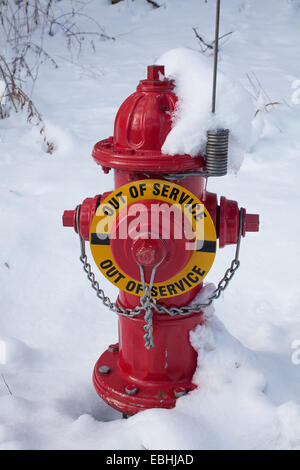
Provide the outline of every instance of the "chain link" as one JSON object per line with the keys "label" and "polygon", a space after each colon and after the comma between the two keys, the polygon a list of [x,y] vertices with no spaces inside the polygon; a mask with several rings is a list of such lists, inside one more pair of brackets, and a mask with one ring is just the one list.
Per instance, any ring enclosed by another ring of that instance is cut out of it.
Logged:
{"label": "chain link", "polygon": [[153,285],[156,272],[157,269],[164,259],[164,256],[152,269],[150,277],[150,281],[148,286],[146,285],[143,265],[139,264],[140,271],[140,275],[142,286],[144,290],[144,293],[140,300],[140,304],[144,307],[145,313],[144,317],[145,323],[144,327],[145,333],[144,337],[145,341],[145,345],[146,349],[150,349],[154,346],[153,339],[153,327],[152,316],[153,318],[152,304],[157,302],[152,297],[151,293]]}
{"label": "chain link", "polygon": [[210,306],[212,302],[220,297],[222,292],[226,289],[240,265],[239,256],[244,217],[244,209],[240,208],[239,227],[238,238],[235,252],[235,256],[215,290],[205,303],[190,305],[179,307],[167,307],[156,303],[156,300],[152,298],[151,291],[153,284],[156,270],[163,260],[153,268],[149,285],[146,287],[143,268],[140,264],[141,282],[144,290],[144,294],[140,299],[140,304],[133,309],[129,308],[124,308],[111,301],[110,299],[100,287],[99,283],[96,279],[91,266],[88,261],[85,249],[85,241],[80,234],[79,219],[81,205],[76,207],[76,227],[80,242],[81,254],[79,259],[83,265],[83,268],[92,287],[95,291],[97,296],[107,308],[119,315],[132,318],[137,316],[144,312],[145,327],[144,325],[145,335],[144,334],[145,346],[148,350],[153,347],[153,328],[152,319],[154,311],[160,314],[167,314],[171,316],[179,315],[184,316],[194,313],[200,312],[201,310]]}

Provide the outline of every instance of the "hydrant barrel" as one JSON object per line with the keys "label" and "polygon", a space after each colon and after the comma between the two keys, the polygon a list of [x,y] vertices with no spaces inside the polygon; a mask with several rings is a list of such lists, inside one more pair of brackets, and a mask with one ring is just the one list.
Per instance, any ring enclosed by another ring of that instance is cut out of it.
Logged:
{"label": "hydrant barrel", "polygon": [[[206,320],[201,308],[184,311],[184,307],[191,305],[203,287],[202,281],[212,265],[216,251],[218,238],[220,248],[238,242],[240,231],[240,209],[237,202],[221,197],[219,203],[217,195],[206,190],[207,163],[205,155],[167,155],[162,152],[162,147],[172,127],[172,120],[178,99],[174,90],[175,82],[164,76],[164,66],[152,65],[148,67],[147,78],[140,81],[135,92],[126,99],[117,112],[113,135],[95,144],[92,155],[105,174],[114,169],[114,190],[85,200],[74,210],[64,211],[62,225],[75,228],[77,215],[81,238],[90,241],[90,246],[96,265],[108,280],[119,289],[119,295],[115,304],[104,294],[101,280],[97,281],[94,273],[89,271],[89,279],[98,296],[110,310],[119,309],[119,342],[108,347],[98,360],[94,369],[93,380],[97,393],[111,406],[128,415],[150,408],[172,408],[180,396],[195,388],[192,380],[197,364],[197,353],[190,343],[189,332]],[[244,212],[242,235],[259,230],[259,215]],[[195,218],[203,221],[203,233],[194,232],[191,239],[183,229],[181,238],[174,235],[177,228],[182,228],[184,217],[188,220],[188,228],[194,228]],[[140,232],[131,228],[133,217],[129,212],[140,205],[141,219],[139,223]],[[167,237],[164,233],[162,219],[172,208],[171,231]],[[153,227],[152,206],[165,204]],[[145,338],[151,333],[154,347],[148,342],[145,348]],[[152,299],[151,309],[144,303],[145,295]],[[183,212],[184,216],[179,223],[175,211]],[[184,204],[190,209],[189,217],[184,212]],[[186,248],[188,242],[192,243],[192,250]],[[120,237],[120,231],[126,236]]]}

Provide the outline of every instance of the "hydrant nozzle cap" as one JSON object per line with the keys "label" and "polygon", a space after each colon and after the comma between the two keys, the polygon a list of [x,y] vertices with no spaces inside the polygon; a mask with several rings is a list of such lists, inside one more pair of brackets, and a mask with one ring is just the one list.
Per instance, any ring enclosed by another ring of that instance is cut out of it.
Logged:
{"label": "hydrant nozzle cap", "polygon": [[63,226],[68,227],[76,227],[76,210],[68,210],[64,211],[62,219],[63,221]]}
{"label": "hydrant nozzle cap", "polygon": [[138,238],[134,240],[131,249],[132,253],[136,261],[143,266],[147,266],[147,267],[155,265],[163,260],[166,254],[166,249],[164,244],[161,239],[149,238],[144,239],[142,238]]}
{"label": "hydrant nozzle cap", "polygon": [[259,215],[257,214],[246,214],[244,222],[244,226],[243,235],[245,235],[245,232],[258,232],[259,230]]}
{"label": "hydrant nozzle cap", "polygon": [[150,65],[148,66],[147,75],[147,80],[156,81],[160,81],[164,79],[165,77],[165,70],[163,65]]}

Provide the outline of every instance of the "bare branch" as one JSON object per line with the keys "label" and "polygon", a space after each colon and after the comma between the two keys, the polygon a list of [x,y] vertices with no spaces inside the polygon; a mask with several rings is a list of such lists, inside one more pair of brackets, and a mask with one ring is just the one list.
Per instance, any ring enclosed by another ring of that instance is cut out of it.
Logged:
{"label": "bare branch", "polygon": [[[7,46],[5,52],[0,51],[0,79],[5,85],[4,93],[1,97],[0,108],[0,118],[7,118],[11,111],[25,110],[27,114],[27,120],[30,122],[34,121],[39,126],[48,153],[53,153],[54,145],[46,139],[44,122],[38,110],[32,100],[32,95],[41,65],[46,61],[50,62],[57,69],[59,65],[44,47],[44,35],[54,36],[57,30],[63,33],[66,39],[66,43],[72,57],[74,49],[80,54],[83,44],[87,43],[95,52],[96,48],[96,39],[103,40],[115,40],[115,37],[108,35],[96,19],[82,11],[89,2],[80,2],[77,9],[73,8],[68,12],[62,14],[56,0],[0,0],[0,32],[4,38]],[[84,18],[85,22],[93,26],[92,30],[81,31],[77,23],[78,18]]]}
{"label": "bare branch", "polygon": [[162,6],[160,5],[156,2],[157,1],[152,0],[145,0],[155,8],[159,8]]}
{"label": "bare branch", "polygon": [[[199,34],[197,30],[198,29],[194,27],[192,28],[196,37],[199,41],[201,46],[202,52],[206,52],[208,49],[212,50],[214,49],[214,45],[215,41],[214,39],[211,43],[206,42]],[[234,32],[232,31],[229,32],[219,37],[219,41],[220,40],[232,34]],[[203,50],[203,45],[206,48],[204,49]]]}
{"label": "bare branch", "polygon": [[205,51],[202,52],[204,52],[208,49],[213,49],[213,45],[206,43],[204,39],[201,37],[197,31],[197,29],[193,27],[194,28],[192,28],[195,34],[195,35],[200,42],[202,44],[206,47]]}
{"label": "bare branch", "polygon": [[6,382],[5,378],[3,374],[1,374],[1,376],[6,387],[10,395],[14,395],[13,394],[7,382]]}

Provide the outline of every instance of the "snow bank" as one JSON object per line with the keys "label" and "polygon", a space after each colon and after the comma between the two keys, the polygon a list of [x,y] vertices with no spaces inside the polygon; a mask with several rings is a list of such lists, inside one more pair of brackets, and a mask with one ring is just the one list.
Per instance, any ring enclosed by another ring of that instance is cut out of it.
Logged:
{"label": "snow bank", "polygon": [[15,366],[20,366],[24,367],[24,364],[29,363],[36,357],[34,351],[21,341],[15,338],[5,337],[0,336],[0,364],[3,364]]}
{"label": "snow bank", "polygon": [[[175,410],[148,410],[133,417],[128,420],[122,433],[126,430],[133,440],[138,441],[142,449],[251,449],[294,448],[300,445],[299,428],[299,405],[292,401],[277,407],[266,394],[267,378],[261,363],[261,355],[248,349],[232,336],[220,321],[212,315],[214,309],[210,308],[210,314],[205,325],[197,327],[190,335],[192,345],[198,351],[198,368],[192,381],[198,385],[198,389],[179,399]],[[129,437],[122,443],[125,448],[129,443]]]}
{"label": "snow bank", "polygon": [[[193,380],[199,387],[185,403],[179,404],[179,408],[193,406],[199,420],[206,424],[207,431],[215,434],[211,441],[220,448],[228,449],[259,448],[268,448],[276,445],[281,446],[281,434],[283,430],[283,423],[287,428],[284,433],[286,437],[291,432],[291,442],[295,437],[289,417],[290,411],[281,410],[284,416],[281,420],[278,416],[278,410],[265,393],[267,382],[264,371],[260,364],[260,356],[244,346],[227,331],[222,323],[216,318],[211,316],[207,320],[206,325],[197,327],[190,335],[192,344],[198,353],[198,367]],[[203,434],[197,443],[202,447],[206,442]],[[196,408],[196,403],[205,403],[205,407]],[[292,406],[297,406],[294,402]]]}
{"label": "snow bank", "polygon": [[176,84],[176,93],[179,98],[178,106],[174,118],[174,125],[163,146],[163,152],[171,155],[182,154],[189,154],[194,156],[205,150],[207,129],[228,128],[230,132],[229,169],[235,172],[241,167],[243,155],[248,149],[251,143],[252,125],[251,123],[255,113],[254,104],[249,93],[237,82],[226,76],[222,73],[220,64],[218,73],[217,94],[216,115],[211,114],[212,96],[213,62],[212,57],[206,57],[201,53],[191,49],[183,48],[179,48],[168,51],[157,60],[158,64],[165,65],[167,76],[174,79]]}
{"label": "snow bank", "polygon": [[[266,392],[267,380],[261,354],[251,351],[234,338],[215,316],[210,315],[205,325],[197,327],[190,335],[192,345],[198,351],[198,367],[193,380],[199,386],[196,390],[178,400],[174,410],[155,409],[145,411],[126,420],[116,419],[121,415],[112,411],[94,394],[90,392],[87,382],[88,374],[72,389],[75,370],[53,370],[53,358],[47,364],[38,351],[34,352],[37,367],[33,370],[32,351],[23,343],[7,338],[3,339],[10,351],[8,363],[0,369],[7,384],[11,385],[11,396],[0,375],[0,449],[160,449],[249,449],[300,448],[300,405],[291,400],[278,406],[271,401]],[[48,398],[43,399],[46,385]],[[21,368],[17,367],[23,354]],[[19,417],[12,426],[14,416]],[[106,422],[105,415],[113,421]]]}

